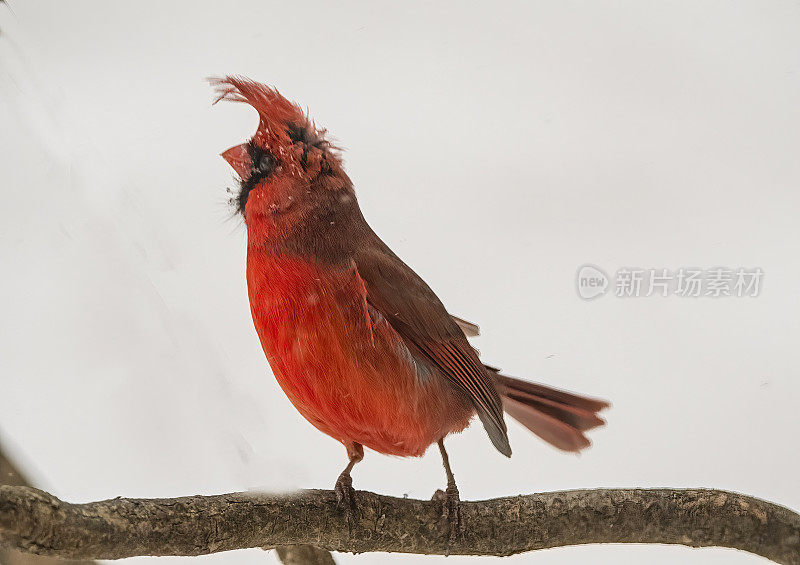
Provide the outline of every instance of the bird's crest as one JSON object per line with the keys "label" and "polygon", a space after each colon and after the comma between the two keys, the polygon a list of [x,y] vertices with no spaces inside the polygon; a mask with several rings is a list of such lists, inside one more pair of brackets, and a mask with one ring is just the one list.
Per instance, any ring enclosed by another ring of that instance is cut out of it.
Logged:
{"label": "bird's crest", "polygon": [[292,130],[315,130],[308,117],[299,106],[285,98],[275,89],[243,77],[233,76],[227,76],[220,78],[212,78],[208,80],[217,90],[217,97],[215,103],[223,100],[246,103],[253,107],[259,114],[260,122],[254,141],[268,141],[257,137],[269,137],[274,142],[292,142]]}

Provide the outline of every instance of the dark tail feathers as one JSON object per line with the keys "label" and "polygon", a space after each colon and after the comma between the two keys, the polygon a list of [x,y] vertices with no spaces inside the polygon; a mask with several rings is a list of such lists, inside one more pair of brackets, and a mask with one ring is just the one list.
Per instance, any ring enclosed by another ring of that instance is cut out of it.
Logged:
{"label": "dark tail feathers", "polygon": [[577,452],[592,444],[583,432],[605,424],[604,420],[596,414],[609,406],[608,402],[572,394],[545,386],[502,375],[494,368],[487,367],[494,377],[497,389],[502,399],[504,411],[535,434],[556,447],[566,451]]}

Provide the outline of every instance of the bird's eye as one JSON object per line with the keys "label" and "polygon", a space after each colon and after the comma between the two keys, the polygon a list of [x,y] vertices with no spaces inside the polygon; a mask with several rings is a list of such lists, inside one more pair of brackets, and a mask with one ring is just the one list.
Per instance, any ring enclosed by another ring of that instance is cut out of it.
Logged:
{"label": "bird's eye", "polygon": [[254,172],[259,175],[263,175],[267,174],[272,171],[273,167],[273,161],[271,157],[268,153],[262,153],[256,162],[254,168]]}

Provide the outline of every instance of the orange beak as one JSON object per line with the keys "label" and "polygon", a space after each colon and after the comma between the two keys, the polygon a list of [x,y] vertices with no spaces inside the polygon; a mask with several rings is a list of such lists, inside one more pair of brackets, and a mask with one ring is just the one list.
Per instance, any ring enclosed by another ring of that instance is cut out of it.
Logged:
{"label": "orange beak", "polygon": [[246,180],[250,175],[252,168],[252,161],[249,153],[247,144],[244,144],[232,147],[221,153],[222,158],[231,166],[240,178],[242,180]]}

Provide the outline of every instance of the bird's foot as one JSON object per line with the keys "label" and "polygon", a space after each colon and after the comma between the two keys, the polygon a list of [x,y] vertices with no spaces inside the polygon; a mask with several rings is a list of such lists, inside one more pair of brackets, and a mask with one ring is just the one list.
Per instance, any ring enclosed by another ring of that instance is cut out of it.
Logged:
{"label": "bird's foot", "polygon": [[454,542],[464,531],[464,523],[462,519],[460,503],[460,497],[458,489],[455,484],[450,484],[444,492],[440,489],[434,493],[432,500],[442,502],[442,510],[441,519],[447,523],[448,529],[448,544]]}
{"label": "bird's foot", "polygon": [[352,479],[349,473],[344,472],[339,475],[335,485],[334,490],[337,500],[337,506],[343,509],[345,515],[345,519],[350,529],[355,521],[357,507],[355,497],[355,491],[352,485]]}

